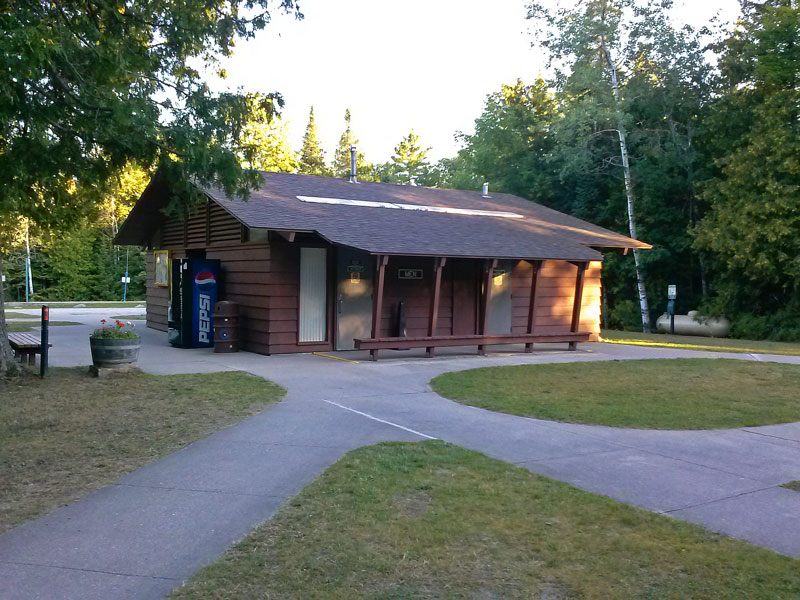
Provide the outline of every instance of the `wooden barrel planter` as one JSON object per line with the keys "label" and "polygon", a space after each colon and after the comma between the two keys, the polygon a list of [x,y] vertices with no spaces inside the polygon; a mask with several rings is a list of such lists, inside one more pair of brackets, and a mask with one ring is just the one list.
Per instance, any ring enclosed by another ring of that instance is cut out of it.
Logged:
{"label": "wooden barrel planter", "polygon": [[96,368],[121,368],[129,366],[137,361],[141,340],[138,336],[134,338],[98,338],[90,337],[90,345],[93,363]]}

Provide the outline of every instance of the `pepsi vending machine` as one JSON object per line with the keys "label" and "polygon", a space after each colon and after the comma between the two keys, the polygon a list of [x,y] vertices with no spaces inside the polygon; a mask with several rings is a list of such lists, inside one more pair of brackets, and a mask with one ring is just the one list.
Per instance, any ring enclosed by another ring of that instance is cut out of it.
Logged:
{"label": "pepsi vending machine", "polygon": [[219,280],[220,264],[219,260],[194,259],[172,259],[172,275],[171,298],[168,321],[168,340],[171,345],[186,348],[211,347],[213,343],[212,316],[219,294]]}

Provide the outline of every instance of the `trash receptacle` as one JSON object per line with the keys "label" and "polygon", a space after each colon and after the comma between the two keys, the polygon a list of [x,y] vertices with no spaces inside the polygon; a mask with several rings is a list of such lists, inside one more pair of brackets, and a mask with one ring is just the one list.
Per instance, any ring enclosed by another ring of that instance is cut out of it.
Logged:
{"label": "trash receptacle", "polygon": [[216,303],[213,314],[214,336],[214,353],[224,353],[237,352],[239,349],[239,304],[228,301],[221,301]]}

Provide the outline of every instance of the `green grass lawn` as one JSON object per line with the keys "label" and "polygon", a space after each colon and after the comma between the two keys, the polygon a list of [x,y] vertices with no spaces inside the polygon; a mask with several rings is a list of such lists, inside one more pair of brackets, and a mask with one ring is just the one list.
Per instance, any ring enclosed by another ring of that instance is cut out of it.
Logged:
{"label": "green grass lawn", "polygon": [[140,314],[118,315],[109,317],[112,319],[116,319],[124,321],[131,320],[146,320],[146,315],[142,313]]}
{"label": "green grass lawn", "polygon": [[781,487],[782,487],[795,491],[800,491],[800,480],[796,480],[794,481],[788,482],[781,485]]}
{"label": "green grass lawn", "polygon": [[493,367],[447,373],[432,380],[431,385],[437,393],[462,403],[496,411],[551,420],[622,427],[664,429],[703,429],[728,428],[800,421],[800,365],[743,361],[731,359],[652,359]]}
{"label": "green grass lawn", "polygon": [[800,597],[800,561],[739,541],[708,532],[700,527],[642,510],[534,474],[526,470],[437,440],[417,443],[389,443],[353,450],[287,503],[269,520],[215,563],[199,571],[171,596],[180,599],[298,598],[321,599],[502,598],[673,599],[723,598],[771,599]]}
{"label": "green grass lawn", "polygon": [[284,396],[286,390],[268,381],[242,372],[158,376],[135,372],[107,379],[90,378],[84,368],[53,368],[43,380],[30,374],[0,382],[0,532],[73,501],[117,479],[124,474],[255,413]]}
{"label": "green grass lawn", "polygon": [[[6,328],[9,333],[16,332],[25,332],[38,331],[41,324],[41,319],[32,320],[32,319],[25,321],[10,321],[6,323]],[[82,325],[82,323],[70,321],[50,321],[49,325],[54,327],[59,326],[67,326]]]}
{"label": "green grass lawn", "polygon": [[791,355],[800,355],[800,343],[761,341],[691,336],[672,335],[656,333],[648,334],[637,332],[606,330],[602,330],[601,337],[604,342],[645,346],[724,352]]}

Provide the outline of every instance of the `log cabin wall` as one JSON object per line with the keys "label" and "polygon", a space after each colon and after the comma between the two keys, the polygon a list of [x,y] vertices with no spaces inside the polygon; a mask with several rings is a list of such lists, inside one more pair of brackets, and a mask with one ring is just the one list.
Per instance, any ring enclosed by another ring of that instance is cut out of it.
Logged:
{"label": "log cabin wall", "polygon": [[[570,328],[574,297],[577,267],[567,261],[549,260],[543,263],[537,284],[537,293],[535,320],[535,331],[543,334],[565,332]],[[585,274],[579,331],[587,331],[592,334],[591,341],[600,341],[601,261],[591,261]],[[527,261],[519,261],[514,267],[512,273],[512,333],[523,333],[527,331],[532,267]]]}

